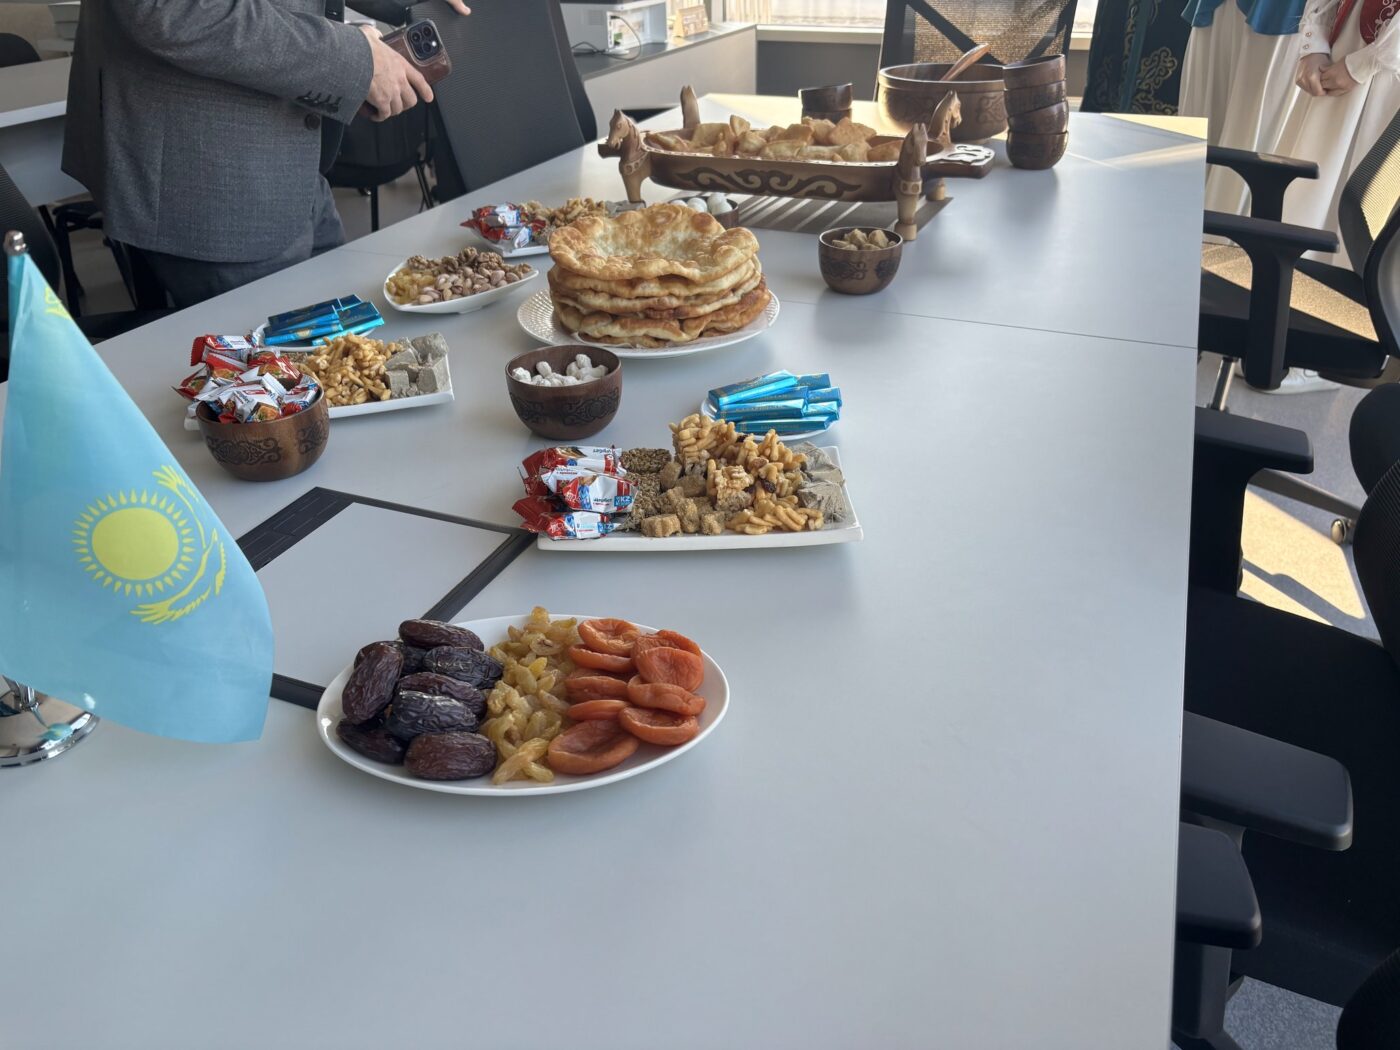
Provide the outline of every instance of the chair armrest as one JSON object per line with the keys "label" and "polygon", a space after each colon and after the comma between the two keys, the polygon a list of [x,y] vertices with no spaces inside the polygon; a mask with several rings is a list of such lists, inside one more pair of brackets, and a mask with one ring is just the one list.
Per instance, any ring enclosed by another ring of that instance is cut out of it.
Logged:
{"label": "chair armrest", "polygon": [[1281,382],[1286,370],[1285,354],[1287,342],[1292,280],[1297,259],[1306,251],[1336,251],[1337,239],[1330,233],[1267,220],[1206,211],[1204,225],[1205,232],[1227,237],[1242,248],[1250,258],[1252,268],[1246,341],[1243,347],[1204,347],[1242,360],[1246,379],[1253,387],[1275,390]]}
{"label": "chair armrest", "polygon": [[1183,721],[1181,802],[1183,811],[1314,848],[1335,851],[1348,849],[1352,839],[1352,797],[1347,769],[1332,758],[1187,711]]}
{"label": "chair armrest", "polygon": [[1262,922],[1258,903],[1248,870],[1238,849],[1228,836],[1220,832],[1182,822],[1179,827],[1176,934],[1179,941],[1239,949],[1253,948],[1260,942]]}
{"label": "chair armrest", "polygon": [[1339,244],[1337,236],[1331,232],[1250,216],[1242,216],[1206,210],[1203,226],[1204,233],[1225,237],[1247,250],[1253,246],[1290,253],[1296,250],[1298,256],[1307,251],[1335,252]]}
{"label": "chair armrest", "polygon": [[1240,572],[1242,523],[1245,493],[1252,477],[1261,470],[1271,468],[1299,474],[1311,473],[1313,466],[1311,443],[1306,433],[1270,423],[1203,408],[1196,408],[1190,539],[1190,580],[1194,584],[1229,594],[1237,592]]}
{"label": "chair armrest", "polygon": [[1316,163],[1280,156],[1217,146],[1207,146],[1206,164],[1220,165],[1235,171],[1248,185],[1251,195],[1251,215],[1263,219],[1281,220],[1284,195],[1289,186],[1297,178],[1317,179],[1320,173]]}

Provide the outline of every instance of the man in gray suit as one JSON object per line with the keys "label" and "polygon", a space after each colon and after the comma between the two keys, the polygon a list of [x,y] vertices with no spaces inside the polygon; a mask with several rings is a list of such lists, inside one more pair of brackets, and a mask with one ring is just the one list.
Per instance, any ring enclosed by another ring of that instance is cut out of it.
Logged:
{"label": "man in gray suit", "polygon": [[432,90],[412,64],[382,42],[372,26],[355,27],[327,18],[325,0],[84,0],[69,85],[62,169],[87,187],[102,209],[106,235],[140,250],[179,307],[196,303],[343,243],[344,233],[327,183],[319,171],[322,119],[348,122],[363,105],[374,119],[384,119],[432,97]]}

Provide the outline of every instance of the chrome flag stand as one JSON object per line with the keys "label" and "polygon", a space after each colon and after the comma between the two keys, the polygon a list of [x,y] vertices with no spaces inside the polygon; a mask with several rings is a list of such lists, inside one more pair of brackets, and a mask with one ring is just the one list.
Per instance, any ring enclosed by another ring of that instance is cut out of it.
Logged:
{"label": "chrome flag stand", "polygon": [[93,713],[36,692],[0,675],[0,768],[24,766],[55,757],[67,751],[88,735],[100,720]]}
{"label": "chrome flag stand", "polygon": [[[44,695],[0,675],[0,768],[29,765],[64,753],[88,735],[98,722],[97,716],[88,711]],[[6,256],[20,255],[26,251],[23,234],[12,231],[5,235],[4,248]]]}

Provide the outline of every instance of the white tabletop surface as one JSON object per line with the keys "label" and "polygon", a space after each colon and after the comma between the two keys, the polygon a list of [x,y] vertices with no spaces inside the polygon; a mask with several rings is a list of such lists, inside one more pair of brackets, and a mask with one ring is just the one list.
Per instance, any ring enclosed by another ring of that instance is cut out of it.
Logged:
{"label": "white tabletop surface", "polygon": [[[594,792],[509,802],[439,796],[387,785],[341,764],[318,742],[310,712],[274,700],[259,743],[200,747],[105,725],[68,757],[6,776],[0,835],[25,853],[27,899],[12,899],[5,930],[18,951],[4,1041],[17,1047],[380,1047],[781,1048],[916,1047],[1162,1050],[1170,999],[1194,368],[1195,286],[1169,269],[1200,225],[1200,149],[1159,131],[1141,164],[1125,153],[1037,177],[1001,168],[956,195],[882,296],[850,300],[815,289],[813,238],[760,231],[763,262],[784,305],[774,330],[741,346],[676,361],[626,362],[622,412],[601,438],[623,444],[665,444],[665,422],[690,411],[706,388],[778,367],[830,372],[846,394],[846,414],[835,434],[868,538],[858,545],[768,553],[573,556],[527,550],[462,615],[514,614],[536,603],[671,626],[700,640],[726,670],[734,690],[730,717],[702,747],[658,772]],[[384,335],[443,329],[452,345],[455,404],[336,423],[325,457],[306,475],[266,487],[225,480],[181,421],[175,383],[194,334],[244,329],[270,313],[340,293],[374,294],[395,256],[457,248],[456,221],[480,201],[616,192],[616,169],[584,150],[99,348],[236,535],[315,485],[509,522],[516,460],[541,445],[516,422],[503,393],[504,361],[531,346],[506,303],[463,318],[390,320]],[[1002,216],[1000,269],[977,255],[960,270],[949,265],[967,215]],[[1110,154],[1119,122],[1076,117],[1076,134]],[[1066,240],[1018,249],[1014,230],[1054,230]],[[1084,262],[1092,276],[1035,260],[1037,251]],[[1131,311],[1129,274],[1155,282]],[[1162,149],[1195,150],[1191,161],[1151,162]],[[1011,278],[1041,272],[1039,291]],[[368,638],[345,638],[345,660]]]}
{"label": "white tabletop surface", "polygon": [[66,111],[66,98],[71,58],[66,57],[0,68],[0,128],[64,115]]}

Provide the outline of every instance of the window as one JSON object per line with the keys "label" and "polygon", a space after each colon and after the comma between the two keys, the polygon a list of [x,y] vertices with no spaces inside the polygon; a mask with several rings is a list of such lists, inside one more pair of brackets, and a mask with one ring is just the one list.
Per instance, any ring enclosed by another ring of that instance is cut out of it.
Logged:
{"label": "window", "polygon": [[885,0],[726,0],[726,17],[733,20],[775,24],[882,28],[884,19]]}

